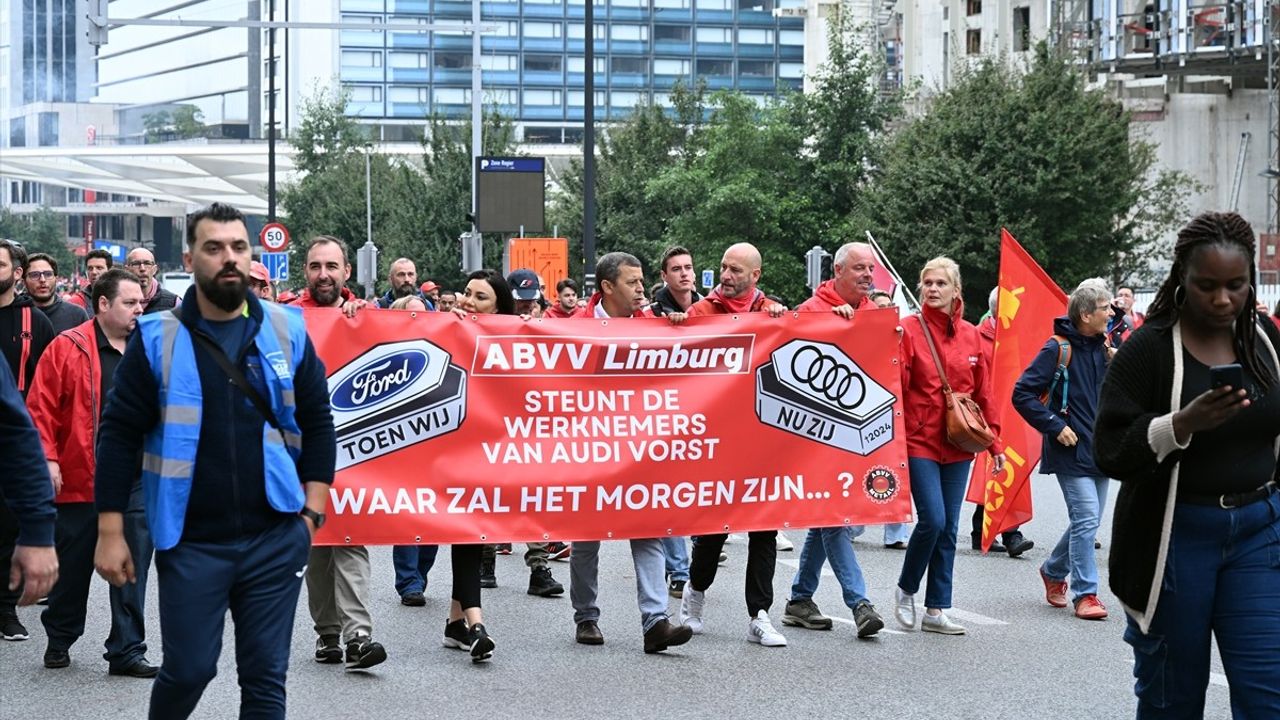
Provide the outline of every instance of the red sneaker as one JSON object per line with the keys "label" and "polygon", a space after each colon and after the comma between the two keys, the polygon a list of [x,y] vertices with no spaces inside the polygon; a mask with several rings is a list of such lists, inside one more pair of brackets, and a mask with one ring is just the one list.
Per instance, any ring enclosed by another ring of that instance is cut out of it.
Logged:
{"label": "red sneaker", "polygon": [[1063,608],[1067,607],[1068,603],[1066,595],[1068,587],[1066,580],[1055,580],[1047,576],[1041,567],[1039,571],[1045,588],[1045,596],[1046,600],[1052,607]]}
{"label": "red sneaker", "polygon": [[1105,620],[1108,616],[1108,612],[1105,607],[1099,600],[1097,596],[1091,594],[1082,596],[1075,604],[1075,614],[1078,618],[1090,620]]}

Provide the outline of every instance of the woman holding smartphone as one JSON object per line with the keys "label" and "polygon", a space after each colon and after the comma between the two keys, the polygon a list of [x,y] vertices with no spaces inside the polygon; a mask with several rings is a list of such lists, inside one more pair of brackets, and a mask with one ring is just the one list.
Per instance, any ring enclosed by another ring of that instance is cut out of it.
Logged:
{"label": "woman holding smartphone", "polygon": [[1260,321],[1256,311],[1255,237],[1249,224],[1236,213],[1208,213],[1198,216],[1179,233],[1171,271],[1148,310],[1145,324],[1118,350],[1104,381],[1094,435],[1097,467],[1121,482],[1113,523],[1109,584],[1127,611],[1125,639],[1134,649],[1138,718],[1202,718],[1210,669],[1210,641],[1216,638],[1230,690],[1235,718],[1280,718],[1280,500],[1275,483],[1277,439],[1280,435],[1279,334],[1271,322]]}

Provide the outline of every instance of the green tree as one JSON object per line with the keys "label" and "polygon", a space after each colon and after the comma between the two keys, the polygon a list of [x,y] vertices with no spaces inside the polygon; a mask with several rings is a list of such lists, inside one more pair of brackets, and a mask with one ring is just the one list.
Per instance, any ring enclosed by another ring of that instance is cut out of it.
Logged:
{"label": "green tree", "polygon": [[1068,289],[1085,277],[1104,275],[1118,280],[1133,272],[1148,249],[1187,215],[1183,198],[1192,184],[1186,176],[1157,168],[1153,146],[1130,136],[1130,119],[1119,104],[1100,90],[1090,90],[1076,67],[1041,44],[1025,74],[996,59],[985,59],[970,71],[962,71],[958,83],[936,98],[926,114],[898,132],[854,223],[867,224],[910,283],[917,269],[933,256],[948,255],[960,264],[965,283],[965,298],[974,319],[985,310],[986,296],[998,277],[1000,227],[1007,227],[1059,284]]}
{"label": "green tree", "polygon": [[75,260],[67,246],[66,217],[46,207],[40,207],[34,213],[18,215],[5,208],[0,208],[0,237],[14,240],[22,244],[28,254],[43,253],[50,255],[58,264],[60,273],[68,276],[75,267]]}
{"label": "green tree", "polygon": [[178,139],[185,139],[203,137],[207,131],[202,112],[195,105],[181,105],[172,112],[172,121],[173,131]]}
{"label": "green tree", "polygon": [[[459,233],[468,229],[471,191],[470,125],[433,118],[420,156],[389,156],[374,152],[364,128],[345,113],[347,96],[340,92],[320,92],[305,100],[303,118],[290,140],[300,177],[280,189],[280,205],[295,242],[291,247],[290,282],[295,287],[305,286],[303,249],[308,239],[320,233],[340,237],[350,245],[352,253],[368,239],[366,224],[366,158],[368,165],[373,242],[379,249],[379,290],[385,290],[389,264],[398,256],[415,260],[420,278],[431,277],[448,286],[461,288]],[[512,154],[515,132],[509,120],[491,113],[485,117],[484,152],[492,154]],[[501,243],[489,242],[486,248],[486,261],[500,267]]]}

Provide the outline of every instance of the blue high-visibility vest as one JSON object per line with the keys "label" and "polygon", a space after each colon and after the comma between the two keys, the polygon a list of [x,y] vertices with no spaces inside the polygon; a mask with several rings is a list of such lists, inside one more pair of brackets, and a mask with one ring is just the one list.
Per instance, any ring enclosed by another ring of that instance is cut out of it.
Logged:
{"label": "blue high-visibility vest", "polygon": [[[181,539],[193,479],[202,418],[202,387],[190,332],[172,311],[140,316],[138,323],[141,341],[159,389],[161,422],[145,436],[142,477],[148,525],[158,551],[173,548]],[[301,431],[297,425],[293,378],[304,353],[308,336],[300,309],[260,302],[265,318],[253,341],[260,358],[269,403],[280,429],[263,420],[263,458],[267,500],[272,508],[284,513],[298,513],[306,498],[295,466],[301,452]]]}

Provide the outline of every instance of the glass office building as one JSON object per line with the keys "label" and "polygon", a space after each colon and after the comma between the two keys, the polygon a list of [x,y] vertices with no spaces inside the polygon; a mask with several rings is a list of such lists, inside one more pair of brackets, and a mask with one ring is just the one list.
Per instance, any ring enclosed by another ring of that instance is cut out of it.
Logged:
{"label": "glass office building", "polygon": [[[764,102],[767,98],[803,86],[803,18],[776,18],[772,12],[780,0],[610,0],[595,3],[593,28],[596,120],[620,119],[640,103],[666,104],[672,86],[704,81],[708,89],[736,89]],[[526,142],[575,142],[580,140],[584,109],[585,45],[584,0],[518,0],[482,3],[482,22],[498,27],[482,36],[482,84],[485,104],[517,120]],[[471,37],[465,33],[343,30],[339,34],[339,78],[350,93],[350,113],[389,124],[423,119],[432,114],[467,115],[471,98]],[[342,21],[412,23],[471,21],[471,3],[463,0],[338,0]],[[781,0],[781,7],[802,6],[804,0]]]}

